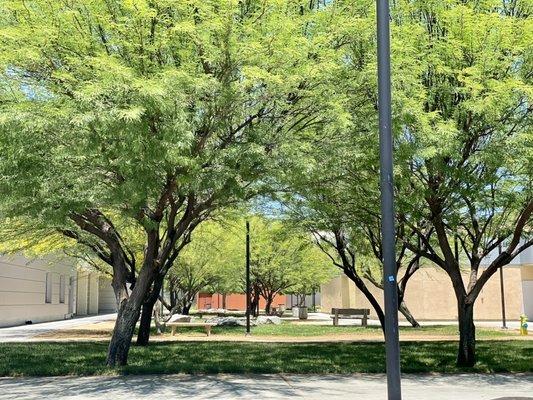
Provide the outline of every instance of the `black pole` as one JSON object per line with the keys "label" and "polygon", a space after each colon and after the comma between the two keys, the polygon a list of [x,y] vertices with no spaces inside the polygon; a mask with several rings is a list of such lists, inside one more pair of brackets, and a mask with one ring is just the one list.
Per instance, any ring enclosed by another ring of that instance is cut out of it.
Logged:
{"label": "black pole", "polygon": [[[501,297],[502,317],[502,327],[503,329],[507,329],[506,320],[505,297],[504,284],[503,267],[500,267],[500,283]],[[500,255],[502,251],[501,247],[501,243],[498,247],[499,251]]]}
{"label": "black pole", "polygon": [[246,335],[250,335],[250,309],[251,305],[250,280],[250,226],[249,221],[246,221]]}
{"label": "black pole", "polygon": [[388,397],[389,400],[401,400],[400,352],[399,347],[398,316],[397,272],[395,254],[395,234],[393,180],[393,162],[391,120],[391,89],[390,66],[390,29],[389,25],[390,13],[388,0],[377,0],[377,30],[378,52],[378,89],[380,145],[381,202],[382,232],[385,314],[386,365]]}

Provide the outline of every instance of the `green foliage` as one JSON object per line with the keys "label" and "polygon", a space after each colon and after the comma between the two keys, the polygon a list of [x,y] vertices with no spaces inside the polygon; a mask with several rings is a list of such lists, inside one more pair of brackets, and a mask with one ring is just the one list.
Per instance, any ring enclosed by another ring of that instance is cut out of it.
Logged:
{"label": "green foliage", "polygon": [[314,245],[310,235],[294,229],[288,224],[278,220],[270,220],[259,217],[250,218],[251,231],[250,235],[251,245],[251,273],[253,281],[257,285],[262,296],[269,301],[277,294],[290,293],[305,295],[319,289],[321,284],[325,283],[335,276],[335,270],[327,258]]}
{"label": "green foliage", "polygon": [[317,98],[329,89],[321,83],[327,80],[332,61],[323,57],[323,42],[304,32],[314,17],[312,12],[303,13],[290,1],[264,2],[190,1],[52,1],[36,0],[28,4],[10,0],[0,3],[0,196],[0,215],[16,219],[44,235],[54,235],[57,229],[75,230],[83,241],[95,241],[68,218],[74,213],[94,208],[124,223],[151,227],[142,210],[155,210],[166,182],[171,179],[175,201],[182,196],[193,196],[193,205],[207,200],[212,207],[233,203],[264,190],[258,180],[278,164],[279,149],[290,143],[293,131],[303,129],[311,116],[316,123]]}
{"label": "green foliage", "polygon": [[[531,1],[502,4],[498,2],[463,2],[451,1],[396,1],[392,7],[392,44],[393,126],[395,150],[395,189],[397,194],[398,234],[397,253],[401,255],[407,241],[410,247],[404,250],[408,256],[417,245],[417,237],[428,237],[437,254],[442,254],[429,228],[436,211],[429,203],[438,201],[450,238],[458,231],[469,253],[476,253],[471,235],[475,225],[488,227],[476,245],[483,254],[500,238],[507,237],[514,231],[517,217],[532,198],[533,156],[531,150],[532,38]],[[297,218],[319,233],[341,228],[360,260],[373,254],[380,258],[380,248],[371,242],[379,239],[379,171],[376,100],[376,92],[373,15],[351,6],[351,2],[336,2],[339,29],[334,30],[339,55],[344,61],[333,76],[343,109],[348,112],[342,123],[319,127],[302,138],[297,156],[291,159],[292,165],[281,173],[281,177],[297,194],[287,196]],[[533,225],[529,224],[523,234],[527,237]]]}
{"label": "green foliage", "polygon": [[[251,272],[253,283],[257,285],[263,297],[268,298],[280,293],[309,294],[334,277],[336,272],[327,259],[313,244],[311,238],[299,231],[290,228],[287,223],[277,220],[270,220],[260,216],[249,217],[251,228]],[[169,272],[168,280],[172,287],[188,297],[190,302],[199,291],[228,294],[244,292],[245,288],[245,219],[232,214],[216,220],[204,222],[193,234],[191,243],[182,251]]]}
{"label": "green foliage", "polygon": [[[397,132],[399,164],[406,167],[398,176],[398,183],[403,190],[400,203],[413,213],[424,212],[428,207],[419,208],[414,199],[430,195],[433,190],[435,196],[445,199],[441,207],[448,210],[447,223],[456,226],[468,218],[468,202],[477,203],[480,216],[491,209],[508,208],[518,209],[531,194],[531,124],[532,66],[531,62],[532,22],[530,18],[522,18],[517,10],[529,7],[528,2],[518,2],[510,16],[495,8],[496,2],[468,2],[464,4],[450,1],[422,5],[406,3],[402,9],[414,16],[397,22],[411,31],[415,25],[420,34],[414,42],[418,50],[420,70],[411,76],[417,80],[409,94],[418,94],[421,100],[411,114],[408,122]],[[504,220],[494,224],[499,229],[512,229],[513,217],[504,214]],[[432,176],[438,177],[438,181],[431,185]]]}
{"label": "green foliage", "polygon": [[207,221],[195,231],[191,242],[180,254],[169,271],[167,279],[170,292],[171,302],[189,309],[199,291],[228,294],[241,291],[242,283],[244,256],[244,238],[239,237],[237,230],[231,226],[232,221]]}

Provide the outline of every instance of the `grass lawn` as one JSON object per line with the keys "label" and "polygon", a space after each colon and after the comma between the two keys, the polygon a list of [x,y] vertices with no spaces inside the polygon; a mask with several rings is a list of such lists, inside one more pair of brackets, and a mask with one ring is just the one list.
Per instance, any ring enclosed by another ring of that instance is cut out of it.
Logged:
{"label": "grass lawn", "polygon": [[[253,335],[262,336],[283,336],[304,337],[338,335],[344,334],[359,335],[376,335],[378,339],[383,337],[381,328],[378,326],[370,326],[366,327],[356,326],[335,326],[329,325],[297,324],[284,322],[279,325],[260,325],[251,328]],[[400,335],[404,335],[413,334],[425,336],[459,336],[458,327],[450,325],[442,326],[426,326],[418,328],[406,327],[400,327]],[[480,328],[476,328],[476,338],[481,339],[500,338],[512,336],[519,336],[518,331],[505,331],[500,329]],[[216,335],[231,335],[242,334],[246,328],[243,327],[213,327],[212,332]],[[180,327],[177,332],[180,333],[187,333],[196,332],[200,335],[205,335],[204,328],[196,328]]]}
{"label": "grass lawn", "polygon": [[[384,372],[384,345],[380,343],[272,343],[206,342],[153,343],[148,347],[131,347],[129,366],[119,369],[108,369],[103,366],[107,347],[106,343],[83,342],[49,343],[12,343],[0,344],[0,376],[33,376],[123,374],[180,373],[350,373],[363,372]],[[457,342],[402,342],[402,368],[404,372],[441,372],[445,373],[466,371],[477,372],[533,372],[533,341],[491,341],[487,340],[477,343],[478,363],[474,369],[459,370],[454,366]]]}
{"label": "grass lawn", "polygon": [[[280,341],[289,342],[293,339],[298,342],[307,341],[346,341],[350,340],[383,341],[383,334],[379,326],[362,327],[358,326],[347,326],[317,325],[310,323],[297,323],[284,321],[279,325],[261,325],[252,327],[252,338],[258,339],[269,342]],[[73,341],[84,340],[92,341],[99,340],[108,340],[111,336],[114,324],[112,320],[103,323],[80,326],[53,332],[47,332],[36,337],[42,341],[53,340]],[[401,341],[457,340],[458,336],[457,326],[444,326],[425,326],[420,328],[400,327],[400,337]],[[185,341],[201,340],[205,339],[205,332],[203,327],[193,327],[181,326],[177,329],[175,338],[170,336],[170,328],[167,327],[165,335],[157,335],[155,327],[152,327],[152,337],[154,341],[180,340]],[[524,339],[519,334],[518,330],[503,330],[495,328],[476,328],[476,336],[478,340],[505,340]],[[217,326],[212,328],[212,335],[210,339],[224,341],[240,341],[243,337],[246,327]]]}

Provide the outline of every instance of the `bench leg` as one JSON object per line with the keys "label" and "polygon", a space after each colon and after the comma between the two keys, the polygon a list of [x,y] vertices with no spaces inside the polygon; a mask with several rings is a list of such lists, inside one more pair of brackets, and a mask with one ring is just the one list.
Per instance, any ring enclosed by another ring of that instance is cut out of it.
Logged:
{"label": "bench leg", "polygon": [[365,314],[362,319],[362,324],[360,324],[364,327],[367,327],[367,315]]}
{"label": "bench leg", "polygon": [[335,315],[333,319],[333,324],[334,326],[338,326],[339,320],[338,315]]}
{"label": "bench leg", "polygon": [[177,326],[172,326],[171,329],[171,336],[174,336],[175,335],[176,327]]}
{"label": "bench leg", "polygon": [[211,326],[206,326],[206,332],[208,337],[210,336],[211,332]]}

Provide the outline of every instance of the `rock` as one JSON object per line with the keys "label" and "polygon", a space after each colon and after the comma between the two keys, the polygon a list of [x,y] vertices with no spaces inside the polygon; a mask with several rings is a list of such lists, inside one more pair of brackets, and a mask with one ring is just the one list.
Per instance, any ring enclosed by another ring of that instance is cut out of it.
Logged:
{"label": "rock", "polygon": [[278,325],[282,322],[280,317],[276,316],[259,316],[255,321],[257,325],[268,324],[273,324]]}
{"label": "rock", "polygon": [[[226,316],[228,317],[215,317],[207,319],[206,318],[206,322],[213,323],[219,326],[246,326],[246,318],[240,317]],[[253,326],[257,325],[272,324],[278,325],[281,324],[281,318],[276,316],[259,316],[259,317],[249,322]]]}
{"label": "rock", "polygon": [[176,314],[172,316],[168,322],[190,322],[191,320],[191,316],[179,314]]}
{"label": "rock", "polygon": [[[215,324],[218,326],[246,326],[246,319],[244,318],[240,318],[229,316],[227,317],[216,317],[207,319],[206,322]],[[251,325],[255,325],[256,324],[252,321],[251,320]]]}
{"label": "rock", "polygon": [[225,309],[199,309],[198,312],[200,314],[224,314],[228,311]]}

